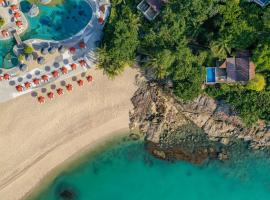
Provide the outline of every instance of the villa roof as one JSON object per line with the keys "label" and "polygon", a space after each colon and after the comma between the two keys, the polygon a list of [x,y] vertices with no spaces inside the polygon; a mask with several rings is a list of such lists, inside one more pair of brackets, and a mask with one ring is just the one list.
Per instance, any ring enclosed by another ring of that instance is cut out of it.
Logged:
{"label": "villa roof", "polygon": [[218,67],[221,69],[226,69],[227,75],[227,81],[230,82],[246,82],[254,78],[255,72],[255,65],[250,61],[249,57],[230,57],[232,58],[227,58],[225,62],[221,65]]}
{"label": "villa roof", "polygon": [[74,47],[70,47],[72,48],[69,48],[70,53],[74,54],[76,52],[76,48]]}
{"label": "villa roof", "polygon": [[79,44],[80,48],[86,48],[86,46],[85,42],[81,41]]}
{"label": "villa roof", "polygon": [[162,1],[160,0],[146,0],[147,3],[156,11],[160,12],[161,10],[162,5]]}

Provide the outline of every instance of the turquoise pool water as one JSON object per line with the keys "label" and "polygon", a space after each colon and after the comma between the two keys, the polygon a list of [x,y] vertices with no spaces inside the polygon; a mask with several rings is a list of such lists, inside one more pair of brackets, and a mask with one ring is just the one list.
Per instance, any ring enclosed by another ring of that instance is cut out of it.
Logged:
{"label": "turquoise pool water", "polygon": [[62,200],[66,199],[79,200],[209,200],[213,199],[218,200],[256,200],[254,199],[266,200],[270,200],[270,161],[261,155],[247,155],[242,158],[238,157],[231,161],[223,163],[221,162],[213,162],[203,166],[196,166],[183,162],[177,162],[173,163],[157,160],[145,152],[142,143],[119,144],[89,158],[78,166],[70,170],[63,171],[53,182],[50,186],[34,199],[39,200]]}
{"label": "turquoise pool water", "polygon": [[[40,12],[38,16],[31,18],[26,14],[29,24],[29,29],[22,37],[23,40],[34,38],[46,39],[61,40],[66,39],[75,34],[79,32],[88,23],[92,16],[92,9],[86,1],[82,0],[65,0],[63,4],[58,5],[54,6],[38,5]],[[16,59],[10,59],[15,56],[11,53],[14,43],[13,39],[8,41],[0,41],[0,66],[10,67],[16,65]],[[21,6],[23,11],[27,11],[29,5],[26,1],[22,1]],[[12,65],[9,61],[12,60]]]}
{"label": "turquoise pool water", "polygon": [[216,81],[215,73],[216,69],[212,67],[207,67],[206,70],[206,74],[207,72],[206,76],[207,74],[206,79],[207,83],[215,83]]}

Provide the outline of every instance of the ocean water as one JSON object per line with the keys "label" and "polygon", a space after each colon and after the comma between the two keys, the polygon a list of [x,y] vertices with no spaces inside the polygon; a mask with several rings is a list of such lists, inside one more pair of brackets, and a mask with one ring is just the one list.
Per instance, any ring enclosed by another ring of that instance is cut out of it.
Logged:
{"label": "ocean water", "polygon": [[[34,38],[54,40],[63,40],[68,38],[77,33],[87,25],[92,16],[92,10],[90,6],[86,1],[82,0],[64,0],[63,4],[60,4],[55,6],[51,6],[38,4],[40,11],[39,15],[35,17],[30,17],[25,13],[25,15],[29,23],[29,27],[26,33],[21,36],[22,40],[25,40]],[[2,67],[9,68],[17,64],[17,60],[12,51],[12,49],[15,43],[13,39],[6,41],[0,41],[0,69],[2,65]],[[29,3],[26,1],[22,1],[20,5],[22,10],[26,13],[29,10]]]}
{"label": "ocean water", "polygon": [[229,200],[270,200],[270,160],[263,155],[257,155],[248,154],[241,157],[237,157],[230,161],[222,162],[210,162],[202,166],[193,165],[182,161],[173,162],[162,161],[154,158],[145,151],[142,143],[138,142],[121,142],[102,151],[95,155],[90,155],[82,162],[77,166],[70,169],[66,169],[47,187],[37,196],[30,199],[41,200],[144,200]]}

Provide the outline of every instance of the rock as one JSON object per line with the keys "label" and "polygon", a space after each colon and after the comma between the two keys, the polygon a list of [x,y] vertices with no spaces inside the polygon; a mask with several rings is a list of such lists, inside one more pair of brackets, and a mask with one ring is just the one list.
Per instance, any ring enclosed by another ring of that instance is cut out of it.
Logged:
{"label": "rock", "polygon": [[134,108],[130,115],[130,127],[139,129],[145,136],[147,150],[154,155],[162,159],[169,160],[178,159],[185,160],[196,163],[201,163],[209,159],[227,159],[224,153],[220,154],[220,146],[228,146],[235,141],[248,141],[249,147],[255,149],[264,147],[270,145],[270,129],[262,122],[252,127],[247,127],[242,121],[233,108],[221,101],[217,101],[206,95],[202,95],[193,101],[185,102],[166,92],[156,84],[141,83],[139,88],[135,93],[131,100]]}

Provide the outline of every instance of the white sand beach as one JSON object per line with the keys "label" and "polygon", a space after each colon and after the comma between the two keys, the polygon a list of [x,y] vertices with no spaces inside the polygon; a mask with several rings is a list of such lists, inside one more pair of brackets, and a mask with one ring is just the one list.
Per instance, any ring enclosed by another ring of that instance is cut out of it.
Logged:
{"label": "white sand beach", "polygon": [[109,80],[100,70],[92,69],[87,72],[93,75],[94,80],[91,84],[87,83],[81,88],[77,87],[69,94],[56,98],[41,105],[37,101],[30,93],[4,103],[0,104],[0,198],[6,200],[15,200],[20,199],[33,188],[56,167],[82,150],[90,147],[100,141],[113,136],[118,131],[128,128],[129,118],[129,112],[132,108],[130,100],[136,89],[135,82],[135,76],[138,72],[134,69],[127,69],[122,75],[117,77],[113,80]]}

